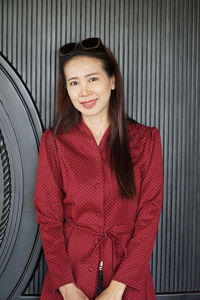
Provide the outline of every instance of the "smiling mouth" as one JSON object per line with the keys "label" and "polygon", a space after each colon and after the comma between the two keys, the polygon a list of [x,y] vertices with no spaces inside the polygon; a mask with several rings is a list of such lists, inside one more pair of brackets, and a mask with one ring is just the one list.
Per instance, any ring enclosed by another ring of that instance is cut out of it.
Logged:
{"label": "smiling mouth", "polygon": [[81,103],[81,104],[85,109],[89,109],[95,106],[97,102],[97,99],[91,99],[93,100],[86,101]]}
{"label": "smiling mouth", "polygon": [[96,101],[98,99],[92,99],[90,100],[81,102],[81,104],[88,103],[93,102],[91,101]]}

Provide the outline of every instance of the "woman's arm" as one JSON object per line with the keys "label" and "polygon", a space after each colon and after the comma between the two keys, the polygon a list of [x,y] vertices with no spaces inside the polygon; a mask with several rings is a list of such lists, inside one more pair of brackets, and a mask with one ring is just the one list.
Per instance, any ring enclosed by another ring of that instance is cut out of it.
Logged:
{"label": "woman's arm", "polygon": [[74,283],[70,283],[68,284],[63,286],[59,288],[59,290],[64,300],[75,300],[73,299],[80,300],[89,300],[89,298],[77,287]]}
{"label": "woman's arm", "polygon": [[127,255],[122,262],[114,275],[113,280],[121,282],[139,291],[144,285],[144,281],[149,267],[149,263],[151,256],[156,236],[161,211],[163,194],[163,173],[162,152],[160,132],[156,127],[150,127],[143,154],[144,166],[142,173],[142,180],[138,206],[138,211],[136,220],[134,233],[127,247]]}
{"label": "woman's arm", "polygon": [[73,283],[74,281],[70,264],[70,260],[65,247],[65,241],[63,231],[63,221],[64,223],[62,200],[64,195],[62,188],[63,183],[62,180],[62,176],[56,151],[56,147],[53,144],[52,134],[50,130],[47,130],[42,134],[39,152],[38,167],[37,171],[34,201],[38,222],[40,226],[40,230],[43,248],[45,257],[48,267],[50,277],[55,290],[68,283]]}
{"label": "woman's arm", "polygon": [[94,299],[97,300],[121,300],[125,289],[126,287],[126,285],[120,282],[113,280],[112,280],[107,288],[103,290],[97,298]]}

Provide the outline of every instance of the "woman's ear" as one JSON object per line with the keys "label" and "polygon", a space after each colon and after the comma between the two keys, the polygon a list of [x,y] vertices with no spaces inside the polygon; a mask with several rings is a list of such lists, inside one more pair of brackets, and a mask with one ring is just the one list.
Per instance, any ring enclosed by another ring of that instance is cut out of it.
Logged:
{"label": "woman's ear", "polygon": [[111,89],[114,90],[115,88],[115,76],[113,75],[111,79],[112,80],[111,83]]}

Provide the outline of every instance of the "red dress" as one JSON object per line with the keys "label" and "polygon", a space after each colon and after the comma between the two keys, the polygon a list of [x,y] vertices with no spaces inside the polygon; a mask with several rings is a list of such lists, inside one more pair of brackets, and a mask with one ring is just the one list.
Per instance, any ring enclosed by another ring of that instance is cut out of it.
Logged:
{"label": "red dress", "polygon": [[95,299],[97,286],[99,261],[103,260],[104,288],[108,286],[112,279],[127,284],[122,300],[155,300],[155,293],[149,264],[156,235],[162,206],[163,182],[163,172],[161,138],[159,130],[155,127],[149,127],[138,123],[128,124],[131,155],[134,163],[134,170],[136,186],[136,194],[135,199],[129,200],[121,198],[115,172],[111,173],[108,148],[106,143],[110,132],[110,126],[105,132],[98,146],[93,135],[81,117],[79,122],[66,133],[57,135],[55,141],[55,147],[53,147],[52,133],[49,128],[42,134],[40,148],[34,200],[37,217],[40,227],[41,237],[45,256],[48,267],[41,294],[41,300],[59,300],[63,299],[58,289],[62,285],[73,282],[87,295],[90,300]]}

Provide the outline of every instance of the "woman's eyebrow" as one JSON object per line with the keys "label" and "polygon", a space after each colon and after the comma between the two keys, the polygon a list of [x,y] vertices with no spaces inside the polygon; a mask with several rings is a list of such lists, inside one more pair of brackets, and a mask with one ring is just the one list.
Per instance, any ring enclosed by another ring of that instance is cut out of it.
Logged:
{"label": "woman's eyebrow", "polygon": [[[101,73],[95,72],[93,73],[87,74],[83,77],[87,77],[86,78],[92,75],[96,75]],[[69,81],[73,79],[78,79],[78,77],[72,77],[67,80],[68,81]]]}

